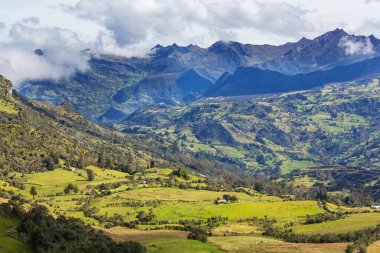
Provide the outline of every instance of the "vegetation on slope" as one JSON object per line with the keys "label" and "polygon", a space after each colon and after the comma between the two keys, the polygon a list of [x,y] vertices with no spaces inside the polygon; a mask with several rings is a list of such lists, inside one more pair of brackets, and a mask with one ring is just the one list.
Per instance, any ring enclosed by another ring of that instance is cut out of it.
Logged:
{"label": "vegetation on slope", "polygon": [[324,165],[326,166],[337,165],[373,168],[379,168],[379,116],[376,112],[380,109],[379,95],[380,91],[379,80],[369,81],[334,84],[315,90],[262,97],[242,97],[218,98],[202,100],[185,107],[180,106],[168,107],[158,106],[138,111],[129,116],[124,122],[126,132],[132,131],[153,135],[164,143],[172,143],[177,145],[177,149],[182,151],[211,157],[230,164],[238,165],[243,169],[256,172],[263,169],[273,175],[290,172],[295,169]]}
{"label": "vegetation on slope", "polygon": [[[91,227],[86,225],[81,221],[77,219],[68,219],[62,216],[55,218],[48,213],[48,209],[42,206],[34,206],[28,211],[23,210],[22,202],[14,196],[8,204],[0,204],[0,212],[2,216],[17,218],[22,222],[12,230],[8,232],[11,236],[29,244],[32,252],[47,252],[52,253],[57,252],[61,253],[68,252],[109,252],[132,253],[142,253],[146,252],[145,248],[138,243],[130,242],[116,243],[108,237],[98,232],[95,232]],[[21,252],[21,244],[16,241],[12,247],[15,252]],[[24,253],[28,249],[24,247]]]}
{"label": "vegetation on slope", "polygon": [[[33,101],[20,96],[16,93],[12,95],[3,93],[0,98],[0,166],[5,174],[11,171],[28,172],[50,170],[64,162],[67,167],[73,166],[83,168],[90,164],[97,164],[109,168],[121,170],[135,170],[148,167],[153,158],[146,153],[132,148],[125,135],[99,127],[73,111],[66,102],[57,107],[42,103]],[[9,81],[2,79],[0,87],[11,87]]]}

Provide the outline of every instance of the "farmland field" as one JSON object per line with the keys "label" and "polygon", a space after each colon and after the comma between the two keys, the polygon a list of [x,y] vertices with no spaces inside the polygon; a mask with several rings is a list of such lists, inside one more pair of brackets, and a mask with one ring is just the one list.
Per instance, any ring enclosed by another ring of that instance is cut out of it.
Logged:
{"label": "farmland field", "polygon": [[[251,219],[274,219],[275,226],[281,227],[291,223],[293,231],[300,234],[337,233],[360,230],[380,223],[380,213],[361,213],[349,215],[344,219],[309,225],[303,224],[306,216],[324,212],[319,203],[313,200],[290,201],[256,192],[250,189],[243,189],[239,192],[220,189],[216,191],[206,190],[207,182],[201,175],[191,175],[186,179],[173,175],[173,169],[155,168],[147,170],[144,174],[138,173],[131,175],[119,171],[103,170],[97,167],[89,166],[95,176],[94,180],[90,181],[85,170],[78,169],[71,171],[63,169],[31,174],[13,173],[13,178],[25,185],[25,189],[17,188],[4,181],[0,183],[0,188],[14,191],[40,204],[44,205],[55,215],[62,215],[78,218],[102,231],[117,241],[137,241],[146,245],[150,253],[157,253],[184,252],[208,252],[212,253],[227,252],[271,252],[294,253],[298,252],[313,253],[343,253],[347,244],[342,243],[332,244],[302,244],[286,243],[280,240],[262,237],[263,227],[260,223],[250,222]],[[199,222],[206,227],[209,218],[220,218],[220,223],[212,229],[212,235],[207,243],[187,239],[189,232],[179,230],[185,227],[186,222]],[[122,225],[135,222],[140,212],[153,214],[151,222],[139,224],[130,229]],[[238,202],[216,205],[213,201],[218,198],[222,199],[225,194],[236,196]],[[313,179],[303,176],[294,181],[296,185],[311,185]],[[64,193],[67,182],[71,183],[77,190]],[[36,188],[37,194],[33,199],[30,193],[31,186]],[[121,220],[116,226],[112,226],[112,220],[116,217]],[[326,204],[332,210],[339,209],[336,205]],[[186,183],[189,188],[183,189],[178,186]],[[91,209],[91,214],[85,213],[86,209]],[[5,242],[2,247],[7,247]]]}
{"label": "farmland field", "polygon": [[374,227],[380,223],[380,213],[363,213],[359,214],[352,214],[343,219],[321,223],[316,224],[304,225],[298,225],[294,227],[294,231],[297,233],[311,234],[324,233],[342,233],[364,229],[370,227]]}
{"label": "farmland field", "polygon": [[184,253],[225,253],[226,251],[219,249],[219,247],[210,244],[192,240],[173,240],[171,241],[158,241],[156,242],[154,241],[146,245],[148,248],[148,252],[151,253],[175,253],[179,252]]}
{"label": "farmland field", "polygon": [[157,230],[145,231],[133,229],[129,229],[121,227],[114,227],[110,229],[101,229],[104,233],[108,235],[112,238],[117,241],[121,241],[130,240],[137,241],[143,243],[147,243],[151,241],[164,240],[164,241],[173,240],[186,240],[187,236],[189,232],[184,231],[166,230]]}
{"label": "farmland field", "polygon": [[344,253],[347,243],[318,244],[304,244],[286,243],[280,240],[263,237],[245,236],[231,236],[225,237],[219,236],[209,237],[209,242],[220,247],[230,253],[301,253]]}

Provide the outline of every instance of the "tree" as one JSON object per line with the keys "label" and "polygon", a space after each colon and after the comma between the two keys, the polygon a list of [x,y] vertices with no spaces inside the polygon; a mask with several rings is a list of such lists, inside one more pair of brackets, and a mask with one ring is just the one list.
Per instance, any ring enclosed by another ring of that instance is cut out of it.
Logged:
{"label": "tree", "polygon": [[55,164],[53,158],[49,156],[50,157],[45,158],[43,162],[45,165],[46,169],[50,171],[54,170]]}
{"label": "tree", "polygon": [[94,181],[95,177],[94,173],[91,169],[87,169],[86,171],[87,173],[87,177],[89,181]]}
{"label": "tree", "polygon": [[136,217],[139,220],[137,221],[144,222],[148,222],[152,221],[155,217],[154,213],[153,215],[153,211],[154,210],[150,209],[148,214],[145,213],[145,211],[139,211],[139,212]]}
{"label": "tree", "polygon": [[71,183],[70,183],[64,188],[64,192],[66,195],[71,193],[71,191],[78,192],[78,188]]}
{"label": "tree", "polygon": [[236,195],[224,194],[223,197],[224,200],[231,202],[236,202],[238,201],[238,197],[237,199]]}
{"label": "tree", "polygon": [[259,164],[264,165],[266,161],[264,160],[266,160],[264,156],[265,155],[259,154],[256,158],[256,160]]}
{"label": "tree", "polygon": [[186,230],[191,232],[187,235],[187,239],[192,240],[197,240],[203,242],[207,242],[207,231],[199,226],[191,225],[189,225],[185,227]]}
{"label": "tree", "polygon": [[318,188],[316,195],[316,199],[323,201],[326,201],[328,197],[327,191],[326,188],[322,187]]}
{"label": "tree", "polygon": [[173,171],[172,174],[172,175],[183,178],[183,179],[188,180],[190,179],[190,177],[188,173],[185,169],[181,168],[178,169]]}
{"label": "tree", "polygon": [[74,186],[73,188],[73,192],[76,193],[80,192],[79,191],[77,186]]}
{"label": "tree", "polygon": [[30,190],[30,194],[33,196],[33,200],[37,194],[37,191],[35,187],[33,185]]}

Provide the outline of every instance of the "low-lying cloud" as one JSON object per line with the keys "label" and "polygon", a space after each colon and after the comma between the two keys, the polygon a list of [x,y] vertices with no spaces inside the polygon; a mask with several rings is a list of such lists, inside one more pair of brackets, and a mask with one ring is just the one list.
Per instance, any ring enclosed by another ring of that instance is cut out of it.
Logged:
{"label": "low-lying cloud", "polygon": [[345,54],[351,56],[366,56],[374,54],[374,48],[369,38],[367,38],[360,40],[355,40],[348,36],[343,38],[342,38],[339,44],[345,50]]}
{"label": "low-lying cloud", "polygon": [[74,52],[59,52],[55,50],[50,51],[50,50],[45,51],[44,55],[40,56],[34,53],[34,51],[29,48],[9,46],[9,45],[0,46],[0,73],[5,76],[13,82],[16,87],[21,83],[28,80],[53,80],[57,81],[64,78],[69,77],[78,71],[86,71],[88,67],[87,61]]}
{"label": "low-lying cloud", "polygon": [[[71,31],[59,28],[49,27],[35,27],[38,23],[36,19],[32,19],[27,22],[17,23],[12,26],[9,33],[12,41],[5,44],[0,44],[0,73],[10,79],[16,87],[21,83],[28,80],[53,80],[57,81],[71,76],[77,72],[85,72],[89,67],[87,57],[81,51],[85,45],[80,41],[75,33]],[[43,55],[39,55],[34,52],[35,49],[43,49]],[[33,23],[33,27],[26,25],[31,22]]]}

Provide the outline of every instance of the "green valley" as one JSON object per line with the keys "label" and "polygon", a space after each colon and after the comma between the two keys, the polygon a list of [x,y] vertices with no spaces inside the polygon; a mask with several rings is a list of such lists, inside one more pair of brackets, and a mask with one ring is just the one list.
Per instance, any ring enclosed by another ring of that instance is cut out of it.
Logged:
{"label": "green valley", "polygon": [[378,168],[379,158],[379,116],[378,118],[380,88],[378,79],[373,80],[326,85],[322,88],[303,92],[296,92],[258,97],[229,97],[209,98],[195,102],[188,106],[157,106],[139,110],[128,117],[124,122],[124,127],[119,124],[114,126],[127,132],[133,131],[150,135],[155,135],[160,142],[175,143],[179,151],[211,156],[221,161],[240,166],[244,170],[267,173],[270,171],[275,174],[282,173],[287,174],[296,169],[323,166],[333,166],[337,165],[363,167],[373,169]]}

